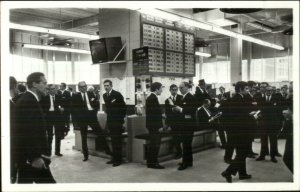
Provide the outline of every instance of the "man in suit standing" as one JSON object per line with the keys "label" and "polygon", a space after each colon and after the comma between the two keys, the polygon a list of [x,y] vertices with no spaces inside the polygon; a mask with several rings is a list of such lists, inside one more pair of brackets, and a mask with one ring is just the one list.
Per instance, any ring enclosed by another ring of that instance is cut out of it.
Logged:
{"label": "man in suit standing", "polygon": [[121,93],[112,89],[112,81],[106,79],[103,83],[106,93],[102,95],[105,103],[106,110],[105,111],[107,115],[107,126],[110,133],[112,146],[112,160],[106,163],[113,165],[111,166],[115,167],[121,165],[122,161],[122,130],[124,122],[124,119],[126,115],[126,105],[124,99],[124,98]]}
{"label": "man in suit standing", "polygon": [[10,166],[11,166],[10,169],[11,176],[10,174],[11,182],[12,183],[16,183],[17,171],[16,153],[15,142],[15,119],[15,101],[13,100],[17,95],[18,90],[17,89],[17,81],[14,77],[10,76],[9,82],[10,98],[10,140],[10,159],[11,157]]}
{"label": "man in suit standing", "polygon": [[17,160],[19,169],[18,170],[18,183],[56,183],[51,173],[49,165],[50,163],[50,157],[47,156],[48,150],[46,130],[46,122],[44,118],[43,112],[39,102],[46,92],[46,88],[47,82],[43,73],[37,72],[31,74],[27,77],[27,81],[28,91],[17,101],[15,109],[16,109],[16,140]]}
{"label": "man in suit standing", "polygon": [[165,106],[166,122],[165,120],[166,125],[170,127],[171,128],[171,132],[173,136],[172,142],[175,149],[176,150],[175,159],[178,159],[182,157],[182,149],[180,143],[180,137],[178,136],[180,128],[180,126],[179,128],[181,114],[177,112],[172,110],[172,107],[175,105],[179,106],[180,104],[181,106],[182,96],[182,95],[177,94],[178,90],[178,89],[177,85],[173,84],[170,86],[170,90],[171,96],[165,100]]}
{"label": "man in suit standing", "polygon": [[269,153],[268,140],[269,138],[270,142],[270,152],[271,160],[272,162],[277,163],[275,156],[281,156],[278,151],[277,142],[277,134],[281,127],[283,119],[282,112],[283,109],[280,103],[281,102],[277,97],[272,94],[272,87],[267,85],[265,97],[264,96],[263,101],[261,104],[261,123],[262,127],[261,142],[261,150],[260,155],[256,160],[258,161],[265,160],[265,156]]}
{"label": "man in suit standing", "polygon": [[250,179],[252,175],[248,175],[246,169],[246,157],[248,152],[247,148],[248,140],[247,127],[245,131],[244,123],[248,115],[249,115],[247,110],[245,110],[244,94],[246,94],[248,88],[247,83],[243,81],[238,81],[235,86],[235,90],[236,94],[233,97],[231,101],[231,108],[230,110],[232,123],[231,124],[231,135],[232,143],[236,151],[236,155],[234,159],[227,168],[221,175],[226,178],[226,181],[230,183],[232,182],[232,175],[236,175],[237,171],[239,174],[239,179],[241,180],[246,179]]}
{"label": "man in suit standing", "polygon": [[[68,130],[65,126],[64,121],[65,120],[62,112],[63,112],[61,108],[59,107],[61,104],[60,96],[56,94],[56,90],[55,85],[49,83],[48,88],[48,95],[42,98],[41,103],[42,106],[44,111],[47,123],[48,146],[48,150],[49,150],[47,155],[50,156],[52,155],[52,146],[53,136],[55,132],[55,155],[58,156],[63,156],[60,152],[61,141],[64,137],[67,134]],[[53,127],[55,131],[53,133]]]}
{"label": "man in suit standing", "polygon": [[78,83],[78,88],[80,92],[74,93],[72,99],[72,109],[74,118],[80,129],[81,134],[82,146],[82,150],[84,157],[83,161],[87,161],[89,155],[87,143],[87,134],[88,126],[90,126],[93,130],[93,131],[98,137],[99,142],[101,146],[105,151],[106,153],[110,153],[110,152],[109,148],[105,139],[102,135],[103,135],[102,130],[97,119],[97,110],[98,112],[100,106],[99,101],[94,95],[88,92],[87,91],[87,86],[85,82],[86,81],[82,81]]}
{"label": "man in suit standing", "polygon": [[217,118],[220,116],[213,116],[213,115],[209,109],[211,104],[210,100],[209,99],[205,99],[203,102],[203,105],[197,109],[197,114],[196,118],[199,129],[210,129],[214,127],[214,124],[213,124]]}
{"label": "man in suit standing", "polygon": [[149,133],[149,143],[148,145],[146,157],[147,161],[147,166],[148,168],[159,169],[164,169],[164,167],[159,164],[158,160],[158,156],[161,139],[160,134],[163,130],[162,115],[162,113],[157,96],[161,94],[162,92],[162,84],[158,82],[153,82],[155,83],[152,83],[150,88],[151,92],[149,96],[147,97],[146,102],[146,128],[148,129]]}
{"label": "man in suit standing", "polygon": [[199,80],[199,83],[197,87],[196,85],[195,97],[197,101],[197,107],[203,106],[202,105],[204,100],[207,99],[211,99],[211,97],[210,97],[206,88],[206,84],[204,79],[200,79],[202,80]]}
{"label": "man in suit standing", "polygon": [[183,170],[189,167],[192,167],[193,165],[192,146],[193,134],[196,127],[196,122],[195,117],[197,106],[197,102],[195,98],[189,91],[189,86],[190,86],[188,82],[182,82],[179,87],[179,89],[183,97],[182,101],[180,106],[174,106],[173,109],[175,111],[181,113],[180,134],[181,141],[183,145],[183,155],[182,162],[178,168],[178,170]]}
{"label": "man in suit standing", "polygon": [[62,112],[63,117],[64,121],[64,125],[69,131],[70,122],[71,104],[71,94],[66,88],[66,83],[61,83],[60,88],[59,92],[58,90],[58,95],[60,98],[60,109]]}

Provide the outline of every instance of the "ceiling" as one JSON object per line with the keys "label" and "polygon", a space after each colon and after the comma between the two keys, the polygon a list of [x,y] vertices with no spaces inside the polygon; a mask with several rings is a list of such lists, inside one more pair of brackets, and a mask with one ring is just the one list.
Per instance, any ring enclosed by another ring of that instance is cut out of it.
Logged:
{"label": "ceiling", "polygon": [[[234,24],[237,23],[241,24],[244,34],[265,33],[268,31],[273,33],[277,33],[292,27],[292,9],[264,9],[251,13],[227,14],[218,9],[193,8],[195,9],[186,9],[186,12],[190,12],[192,18],[197,19],[201,19],[202,21],[209,22],[215,25],[221,25],[226,28],[229,29],[233,28]],[[96,35],[96,34],[99,29],[98,24],[98,19],[97,15],[100,9],[96,8],[88,8],[84,9],[74,8],[42,8],[37,9],[12,9],[10,12],[10,21],[16,23],[51,28],[55,28]],[[215,33],[202,30],[196,30],[196,36],[205,41],[216,39],[224,38],[226,37]],[[177,14],[183,9],[174,9]]]}

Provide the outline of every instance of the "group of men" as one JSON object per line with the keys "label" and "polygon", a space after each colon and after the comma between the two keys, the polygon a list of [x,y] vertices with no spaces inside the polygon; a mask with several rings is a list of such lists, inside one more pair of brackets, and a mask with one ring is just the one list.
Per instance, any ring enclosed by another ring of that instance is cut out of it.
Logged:
{"label": "group of men", "polygon": [[[92,92],[88,92],[86,83],[82,81],[78,83],[79,92],[73,93],[66,90],[66,83],[61,83],[59,91],[56,91],[55,85],[51,84],[47,85],[44,73],[36,72],[28,75],[26,84],[28,89],[21,94],[18,94],[18,87],[16,79],[10,76],[10,113],[11,151],[11,183],[57,183],[53,177],[49,166],[51,162],[53,136],[55,135],[55,155],[61,157],[60,144],[62,139],[67,135],[70,128],[70,114],[74,123],[80,129],[82,144],[82,152],[84,156],[83,161],[87,161],[89,157],[87,143],[87,139],[88,125],[92,128],[94,133],[98,136],[99,146],[108,154],[112,155],[112,160],[107,163],[114,167],[122,164],[122,134],[124,119],[126,112],[126,106],[123,96],[118,92],[112,89],[112,83],[109,79],[104,81],[104,87],[106,92],[103,96],[105,104],[105,110],[107,114],[107,124],[106,131],[100,127],[97,117],[97,112],[100,106],[99,99],[100,97]],[[108,146],[105,137],[111,137],[112,147],[112,153]]]}
{"label": "group of men", "polygon": [[[239,179],[248,179],[252,177],[246,172],[246,157],[252,157],[256,155],[252,150],[252,142],[255,137],[261,138],[261,151],[257,161],[264,160],[266,155],[270,154],[272,162],[277,162],[276,157],[282,155],[278,153],[277,144],[277,135],[286,119],[286,126],[292,127],[291,112],[287,112],[284,120],[283,110],[292,108],[292,95],[287,93],[287,87],[282,87],[282,93],[278,93],[266,83],[260,83],[259,89],[253,81],[247,82],[240,81],[235,84],[235,94],[226,93],[224,88],[220,86],[220,94],[214,99],[208,93],[204,80],[200,80],[194,95],[190,92],[192,85],[188,82],[183,82],[178,86],[174,84],[170,86],[171,96],[165,100],[165,117],[157,98],[162,92],[163,85],[158,82],[152,83],[150,88],[151,92],[146,99],[146,127],[149,132],[149,142],[146,150],[147,168],[161,169],[165,168],[159,164],[158,159],[161,137],[164,132],[163,119],[165,118],[165,125],[171,129],[177,159],[183,158],[177,169],[181,171],[193,166],[192,144],[194,131],[200,129],[217,128],[221,141],[222,147],[226,149],[224,159],[230,166],[221,174],[228,182],[232,182],[232,175],[239,173]],[[97,113],[100,107],[100,96],[98,91],[87,91],[87,84],[83,81],[78,83],[79,92],[73,93],[66,90],[66,83],[61,83],[58,93],[52,83],[48,85],[43,73],[35,72],[27,76],[27,90],[21,96],[17,94],[17,80],[10,76],[11,155],[11,181],[21,183],[56,183],[49,168],[53,136],[55,133],[55,155],[62,156],[60,149],[60,142],[68,134],[71,114],[74,125],[80,129],[82,145],[83,161],[87,161],[89,157],[87,142],[88,127],[90,127],[97,136],[99,147],[113,158],[106,163],[115,167],[122,164],[122,137],[124,118],[126,114],[126,105],[122,94],[112,89],[112,81],[106,79],[103,84],[105,91],[103,95],[107,117],[106,127],[102,128],[97,119]],[[292,150],[288,147],[289,153],[286,157],[290,170],[292,170]],[[107,146],[106,137],[111,137],[112,150]],[[232,159],[234,149],[237,155]],[[270,142],[270,153],[268,147],[268,138]],[[181,95],[177,94],[179,89]]]}

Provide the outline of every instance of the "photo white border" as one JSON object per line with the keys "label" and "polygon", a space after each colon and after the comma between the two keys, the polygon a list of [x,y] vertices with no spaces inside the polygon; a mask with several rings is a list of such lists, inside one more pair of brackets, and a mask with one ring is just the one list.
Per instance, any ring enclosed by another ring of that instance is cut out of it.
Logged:
{"label": "photo white border", "polygon": [[[145,7],[162,8],[245,8],[293,8],[294,23],[293,28],[294,32],[293,41],[293,71],[294,93],[294,183],[280,183],[276,182],[272,183],[190,183],[99,183],[95,184],[79,183],[36,185],[32,185],[10,184],[9,173],[9,120],[9,103],[8,105],[9,91],[8,81],[9,73],[9,65],[11,62],[9,55],[9,32],[8,28],[9,18],[9,9],[14,8],[82,8],[82,2],[78,1],[74,2],[70,1],[38,1],[28,2],[22,1],[14,2],[2,1],[1,4],[1,96],[1,127],[2,187],[2,191],[200,191],[207,190],[222,191],[227,190],[231,191],[242,190],[251,190],[255,191],[270,190],[276,191],[279,190],[300,190],[299,183],[299,140],[300,136],[299,131],[299,1],[218,1],[216,4],[211,1],[170,1],[135,1],[131,2],[119,1],[98,2],[94,1],[90,2],[84,2],[87,8],[124,8],[128,7],[135,8]],[[220,173],[216,173],[218,176]]]}

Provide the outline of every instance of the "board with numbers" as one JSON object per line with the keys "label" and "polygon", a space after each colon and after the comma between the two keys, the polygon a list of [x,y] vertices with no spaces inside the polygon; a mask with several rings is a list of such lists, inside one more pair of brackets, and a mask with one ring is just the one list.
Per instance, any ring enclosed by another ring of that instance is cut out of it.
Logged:
{"label": "board with numbers", "polygon": [[[149,74],[155,74],[171,76],[188,76],[190,77],[195,75],[194,40],[194,35],[192,29],[177,25],[169,21],[164,20],[151,16],[146,15],[142,15],[141,20],[141,47],[147,47],[147,54],[148,58],[144,60],[145,62],[135,62],[133,68],[134,74],[141,74],[137,71],[147,69]],[[146,69],[145,64],[147,62],[148,67]],[[137,67],[141,64],[144,67]],[[141,73],[145,74],[145,70]]]}

